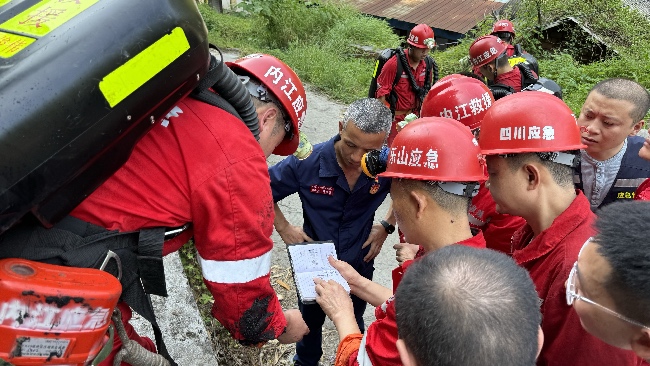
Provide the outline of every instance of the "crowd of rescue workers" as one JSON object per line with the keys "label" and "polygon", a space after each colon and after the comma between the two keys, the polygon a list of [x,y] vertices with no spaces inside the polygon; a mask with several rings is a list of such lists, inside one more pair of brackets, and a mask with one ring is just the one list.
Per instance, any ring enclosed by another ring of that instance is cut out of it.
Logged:
{"label": "crowd of rescue workers", "polygon": [[[515,29],[509,20],[498,20],[490,34],[477,38],[469,48],[468,72],[438,77],[430,51],[436,46],[433,29],[423,23],[414,27],[401,48],[380,67],[375,94],[350,103],[332,139],[312,146],[301,130],[308,104],[304,86],[294,71],[273,55],[253,54],[227,64],[249,91],[259,119],[259,141],[230,113],[192,98],[180,100],[165,125],[156,124],[137,144],[128,161],[70,214],[75,218],[112,230],[133,231],[150,227],[177,227],[192,222],[191,228],[164,243],[163,255],[176,251],[193,236],[206,285],[214,297],[213,315],[240,343],[255,347],[275,338],[282,343],[296,343],[295,365],[318,366],[322,356],[322,329],[326,316],[333,321],[340,339],[334,365],[512,365],[643,365],[650,356],[650,182],[650,139],[638,136],[650,107],[648,87],[623,77],[603,80],[592,87],[577,117],[562,99],[561,86],[542,78],[536,60],[515,43]],[[349,283],[350,294],[338,282],[315,279],[316,303],[298,303],[298,309],[284,310],[270,283],[273,227],[285,243],[333,241],[338,256],[328,261]],[[396,250],[392,289],[373,282],[374,260],[381,250]],[[277,203],[295,192],[301,198],[304,224],[298,227],[286,219]],[[157,349],[151,339],[139,336],[129,324],[131,311],[123,301],[118,305],[129,337],[154,353]],[[391,204],[385,217],[375,218],[375,212],[389,195]],[[369,303],[375,310],[376,320],[364,325],[363,313]],[[388,235],[399,229],[400,242],[382,249]],[[112,353],[100,365],[111,365],[122,343],[116,338]],[[265,159],[272,154],[288,157],[269,168]]]}

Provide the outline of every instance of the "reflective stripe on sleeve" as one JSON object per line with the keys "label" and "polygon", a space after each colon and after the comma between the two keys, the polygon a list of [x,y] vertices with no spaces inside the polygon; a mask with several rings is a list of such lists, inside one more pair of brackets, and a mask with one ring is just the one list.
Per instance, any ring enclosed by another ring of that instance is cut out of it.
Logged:
{"label": "reflective stripe on sleeve", "polygon": [[366,331],[363,336],[359,349],[359,351],[357,357],[357,361],[359,365],[360,366],[373,366],[373,365],[367,354],[366,349],[366,341],[367,331]]}
{"label": "reflective stripe on sleeve", "polygon": [[266,275],[270,273],[271,261],[271,251],[255,258],[232,261],[228,261],[206,260],[199,255],[199,261],[201,265],[203,276],[206,280],[217,283],[229,284],[246,283]]}

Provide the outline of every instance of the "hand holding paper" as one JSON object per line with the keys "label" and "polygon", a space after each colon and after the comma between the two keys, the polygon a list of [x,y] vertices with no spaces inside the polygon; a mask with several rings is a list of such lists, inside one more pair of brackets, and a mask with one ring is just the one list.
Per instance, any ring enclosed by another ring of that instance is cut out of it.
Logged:
{"label": "hand holding paper", "polygon": [[305,304],[316,303],[316,292],[314,282],[314,278],[318,278],[325,281],[334,280],[342,286],[349,294],[350,288],[347,282],[336,269],[332,266],[328,260],[328,256],[336,257],[335,245],[331,242],[318,242],[314,243],[300,243],[287,246],[289,256],[300,301]]}

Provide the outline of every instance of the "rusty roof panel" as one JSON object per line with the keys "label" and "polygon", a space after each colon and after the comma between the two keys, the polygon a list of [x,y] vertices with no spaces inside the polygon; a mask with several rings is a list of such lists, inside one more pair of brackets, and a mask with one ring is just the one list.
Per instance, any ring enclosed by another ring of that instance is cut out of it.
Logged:
{"label": "rusty roof panel", "polygon": [[505,5],[501,2],[482,0],[457,0],[453,1],[447,0],[348,0],[363,13],[390,19],[394,19],[415,24],[424,23],[434,28],[442,29],[460,33],[465,33],[472,28],[485,16]]}

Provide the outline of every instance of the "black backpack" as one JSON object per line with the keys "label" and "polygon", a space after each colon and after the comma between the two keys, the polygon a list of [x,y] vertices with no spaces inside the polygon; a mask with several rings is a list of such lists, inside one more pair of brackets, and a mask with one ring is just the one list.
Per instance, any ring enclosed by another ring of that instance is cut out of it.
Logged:
{"label": "black backpack", "polygon": [[[392,85],[392,89],[387,99],[389,103],[391,111],[394,115],[398,96],[394,91],[394,87],[398,82],[404,70],[407,70],[412,87],[417,94],[420,106],[432,85],[438,80],[439,72],[438,66],[434,59],[429,54],[425,59],[426,66],[425,69],[425,83],[423,87],[420,87],[416,84],[415,79],[411,72],[403,49],[399,47],[400,48],[388,49],[383,50],[376,59],[368,94],[368,98],[375,98],[377,89],[377,80],[386,62],[393,56],[398,57],[396,75]],[[430,78],[433,72],[433,80]]]}
{"label": "black backpack", "polygon": [[[550,79],[536,76],[526,64],[520,63],[515,65],[515,67],[519,68],[521,72],[522,91],[542,91],[554,95],[562,100],[563,95],[561,87],[557,83]],[[492,84],[488,86],[492,92],[495,99],[496,100],[511,94],[515,93],[515,89],[510,86],[502,84]]]}
{"label": "black backpack", "polygon": [[523,48],[517,43],[514,47],[515,52],[509,59],[511,66],[513,62],[522,63],[527,66],[539,76],[539,67],[538,62],[535,57],[528,53],[523,51]]}

